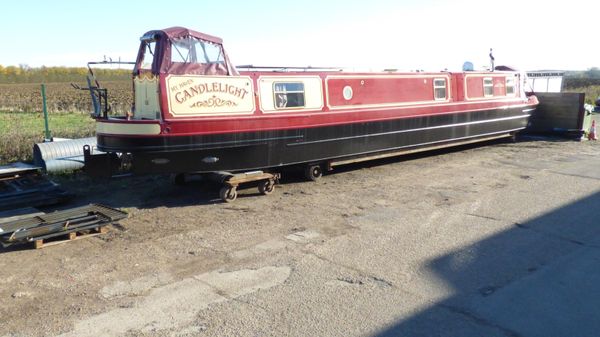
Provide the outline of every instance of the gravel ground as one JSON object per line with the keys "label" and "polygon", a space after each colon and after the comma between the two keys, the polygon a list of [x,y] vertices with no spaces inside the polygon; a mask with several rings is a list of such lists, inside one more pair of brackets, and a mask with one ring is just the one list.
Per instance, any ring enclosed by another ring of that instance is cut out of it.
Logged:
{"label": "gravel ground", "polygon": [[292,174],[284,174],[284,179],[270,196],[259,196],[255,189],[242,190],[235,203],[221,203],[214,187],[195,180],[177,187],[166,177],[141,177],[99,182],[80,177],[56,177],[65,188],[79,195],[71,205],[98,201],[127,211],[131,215],[102,235],[36,251],[26,247],[0,250],[0,336],[433,336],[592,336],[600,329],[598,284],[600,275],[600,146],[595,142],[577,142],[530,138],[514,143],[499,142],[341,167],[316,182],[306,182]]}

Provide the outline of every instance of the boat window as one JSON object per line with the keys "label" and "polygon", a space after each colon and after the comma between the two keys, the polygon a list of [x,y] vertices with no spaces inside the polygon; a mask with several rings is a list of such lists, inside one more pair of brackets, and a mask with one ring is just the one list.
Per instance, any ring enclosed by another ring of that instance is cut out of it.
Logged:
{"label": "boat window", "polygon": [[446,79],[440,78],[438,79],[434,79],[433,83],[434,89],[434,96],[435,100],[445,100],[447,96],[446,89]]}
{"label": "boat window", "polygon": [[172,41],[171,56],[171,61],[181,63],[201,63],[205,64],[210,63],[223,63],[224,59],[222,49],[220,45],[214,44],[206,41],[202,41],[193,37],[187,37]]}
{"label": "boat window", "polygon": [[141,69],[151,69],[154,57],[154,53],[156,42],[157,41],[152,41],[150,42],[146,42],[144,51],[143,60],[141,65]]}
{"label": "boat window", "polygon": [[275,104],[276,109],[283,109],[288,108],[301,107],[305,106],[305,99],[304,84],[300,82],[288,82],[284,83],[280,82],[275,82],[273,88]]}
{"label": "boat window", "polygon": [[513,77],[507,77],[505,86],[506,88],[506,94],[507,96],[514,95],[515,93],[515,78]]}
{"label": "boat window", "polygon": [[493,79],[491,78],[485,78],[483,79],[484,95],[486,97],[493,96]]}

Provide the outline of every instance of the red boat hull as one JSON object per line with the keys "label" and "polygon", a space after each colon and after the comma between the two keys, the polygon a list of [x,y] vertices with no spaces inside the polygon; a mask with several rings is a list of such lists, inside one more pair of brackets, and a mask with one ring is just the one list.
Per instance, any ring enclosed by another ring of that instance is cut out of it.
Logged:
{"label": "red boat hull", "polygon": [[[303,164],[329,164],[333,161],[405,150],[423,149],[456,143],[510,135],[526,127],[530,116],[538,102],[534,96],[527,97],[523,91],[521,74],[511,71],[479,72],[399,73],[395,72],[363,73],[308,69],[291,72],[286,69],[238,72],[230,63],[219,38],[181,28],[175,27],[164,30],[150,31],[143,36],[134,73],[135,111],[127,118],[97,117],[98,149],[113,154],[128,154],[136,173],[172,173],[253,170]],[[144,60],[152,55],[152,62]]]}

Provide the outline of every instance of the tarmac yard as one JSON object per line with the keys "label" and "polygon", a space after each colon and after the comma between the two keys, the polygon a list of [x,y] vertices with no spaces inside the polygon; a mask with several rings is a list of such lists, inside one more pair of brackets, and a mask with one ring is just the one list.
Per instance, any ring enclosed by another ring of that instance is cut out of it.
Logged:
{"label": "tarmac yard", "polygon": [[255,189],[242,190],[234,203],[221,203],[215,191],[195,180],[177,187],[164,177],[142,177],[95,184],[84,178],[60,178],[62,187],[79,195],[78,203],[99,202],[128,211],[131,217],[111,227],[107,234],[42,249],[0,249],[0,336],[129,336],[487,336],[599,336],[600,325],[600,143],[529,139],[513,143],[501,142],[338,168],[315,183],[286,177],[270,196],[259,196]]}

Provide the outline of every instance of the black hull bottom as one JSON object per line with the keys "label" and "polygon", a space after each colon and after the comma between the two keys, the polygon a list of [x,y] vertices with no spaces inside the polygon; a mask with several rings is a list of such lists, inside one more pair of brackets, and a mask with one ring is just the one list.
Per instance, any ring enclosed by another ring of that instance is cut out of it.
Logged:
{"label": "black hull bottom", "polygon": [[530,112],[527,106],[509,109],[500,109],[385,121],[301,129],[182,137],[129,138],[98,135],[99,149],[109,152],[130,152],[132,156],[132,166],[134,173],[172,173],[226,171],[238,171],[279,167],[305,163],[321,163],[402,150],[426,149],[435,147],[504,135],[526,128]]}

